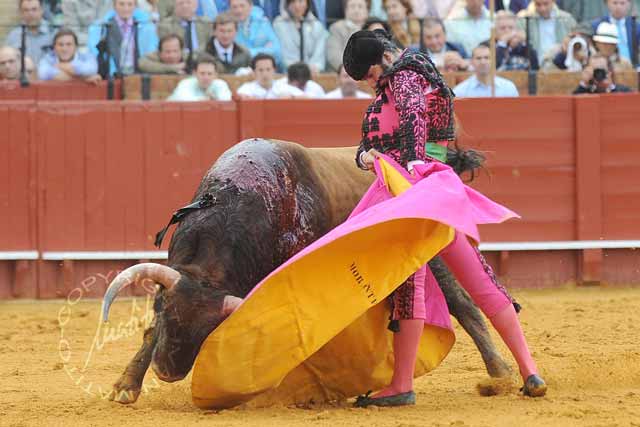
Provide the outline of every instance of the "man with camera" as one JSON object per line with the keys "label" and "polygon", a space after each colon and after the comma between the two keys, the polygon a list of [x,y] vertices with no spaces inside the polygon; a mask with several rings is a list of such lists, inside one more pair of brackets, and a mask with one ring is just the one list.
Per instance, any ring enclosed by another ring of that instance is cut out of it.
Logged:
{"label": "man with camera", "polygon": [[622,85],[616,85],[612,66],[608,58],[600,54],[595,54],[590,57],[588,64],[582,72],[582,77],[578,87],[574,90],[573,94],[598,93],[613,93],[632,92],[629,87]]}

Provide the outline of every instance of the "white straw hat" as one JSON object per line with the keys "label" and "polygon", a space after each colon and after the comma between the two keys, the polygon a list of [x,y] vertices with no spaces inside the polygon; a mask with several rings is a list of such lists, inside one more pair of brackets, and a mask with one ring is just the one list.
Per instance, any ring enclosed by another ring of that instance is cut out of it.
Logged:
{"label": "white straw hat", "polygon": [[618,44],[618,31],[616,25],[608,22],[601,22],[597,28],[596,33],[593,37],[593,41],[597,42],[611,44]]}

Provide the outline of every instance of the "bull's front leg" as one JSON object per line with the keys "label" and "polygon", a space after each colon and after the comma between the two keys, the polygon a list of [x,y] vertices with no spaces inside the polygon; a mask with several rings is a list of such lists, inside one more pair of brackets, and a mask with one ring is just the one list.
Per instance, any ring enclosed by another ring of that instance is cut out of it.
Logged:
{"label": "bull's front leg", "polygon": [[147,370],[150,364],[154,347],[156,343],[155,324],[155,318],[150,327],[146,329],[144,333],[142,346],[127,366],[117,381],[114,383],[113,388],[109,396],[109,400],[124,404],[128,404],[136,402],[140,394],[144,377]]}
{"label": "bull's front leg", "polygon": [[445,297],[450,312],[464,329],[471,337],[480,352],[486,367],[488,374],[492,377],[496,378],[509,376],[511,371],[508,365],[496,349],[488,331],[486,324],[479,310],[467,293],[458,283],[442,261],[437,257],[428,263]]}

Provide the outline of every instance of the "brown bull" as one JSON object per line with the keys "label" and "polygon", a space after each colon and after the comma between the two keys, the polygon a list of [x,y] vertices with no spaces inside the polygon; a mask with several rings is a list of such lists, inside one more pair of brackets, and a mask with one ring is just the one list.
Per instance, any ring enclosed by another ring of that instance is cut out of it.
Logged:
{"label": "brown bull", "polygon": [[[345,220],[373,180],[373,175],[355,168],[353,148],[314,149],[287,142],[254,139],[241,142],[224,153],[206,174],[195,194],[192,205],[179,211],[175,217],[179,223],[171,240],[167,265],[142,264],[123,271],[111,284],[104,299],[103,318],[107,319],[110,305],[123,287],[149,279],[158,285],[154,303],[155,316],[151,326],[145,331],[143,345],[115,384],[111,397],[121,403],[132,403],[138,398],[144,376],[150,364],[160,380],[173,381],[183,379],[191,369],[201,345],[209,334],[218,326],[249,291],[269,273],[293,255]],[[474,340],[492,377],[508,375],[509,368],[494,348],[484,322],[478,310],[437,257],[430,264],[446,298],[450,311]]]}

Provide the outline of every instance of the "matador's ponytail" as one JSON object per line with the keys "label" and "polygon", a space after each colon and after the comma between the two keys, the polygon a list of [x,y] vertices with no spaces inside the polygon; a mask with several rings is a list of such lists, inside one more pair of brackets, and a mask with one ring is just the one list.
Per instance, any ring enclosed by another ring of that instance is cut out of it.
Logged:
{"label": "matador's ponytail", "polygon": [[483,167],[484,162],[486,158],[484,154],[476,150],[470,149],[466,150],[458,144],[459,137],[464,132],[460,121],[454,112],[453,117],[456,138],[453,147],[449,146],[447,154],[447,164],[453,168],[458,175],[463,175],[465,172],[469,172],[469,178],[465,181],[470,182],[475,178],[479,169]]}

